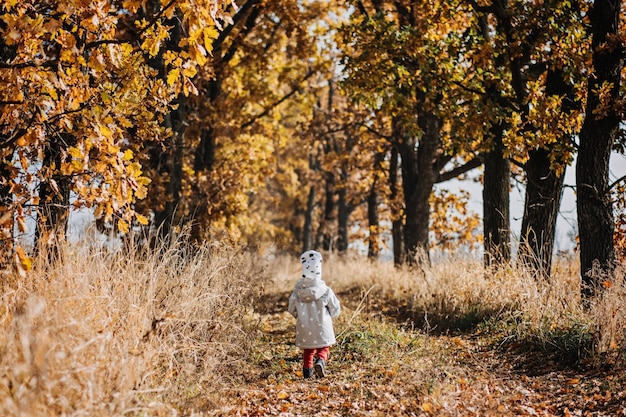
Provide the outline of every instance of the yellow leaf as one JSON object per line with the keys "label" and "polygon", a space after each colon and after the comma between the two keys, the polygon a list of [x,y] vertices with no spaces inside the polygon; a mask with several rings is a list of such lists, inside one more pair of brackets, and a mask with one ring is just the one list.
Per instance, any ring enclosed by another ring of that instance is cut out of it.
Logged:
{"label": "yellow leaf", "polygon": [[125,220],[121,219],[119,220],[118,221],[118,228],[121,233],[126,234],[129,230],[129,224]]}
{"label": "yellow leaf", "polygon": [[185,69],[184,67],[182,73],[185,77],[192,78],[197,74],[197,70],[195,66],[188,66]]}
{"label": "yellow leaf", "polygon": [[50,96],[52,98],[55,100],[58,100],[58,95],[55,89],[53,88],[48,88],[46,91]]}
{"label": "yellow leaf", "polygon": [[107,126],[103,124],[97,124],[95,129],[99,134],[105,138],[111,138],[113,134],[113,131]]}
{"label": "yellow leaf", "polygon": [[80,162],[81,161],[73,160],[70,165],[74,172],[82,170],[83,166],[84,165]]}
{"label": "yellow leaf", "polygon": [[142,186],[135,191],[135,197],[140,200],[146,198],[147,194],[147,188]]}
{"label": "yellow leaf", "polygon": [[83,154],[81,150],[75,147],[72,147],[68,148],[68,153],[73,157],[77,159],[81,159],[83,156]]}
{"label": "yellow leaf", "polygon": [[206,55],[206,51],[201,45],[197,44],[196,43],[195,47],[190,48],[190,53],[195,60],[199,66],[203,66],[206,64],[207,60]]}
{"label": "yellow leaf", "polygon": [[148,219],[147,217],[140,214],[135,214],[135,216],[137,220],[138,223],[142,225],[147,225],[148,223]]}
{"label": "yellow leaf", "polygon": [[18,267],[22,269],[25,273],[31,270],[33,265],[33,260],[31,257],[27,256],[23,249],[22,250],[21,246],[17,246],[16,248],[16,252],[17,260],[19,260]]}
{"label": "yellow leaf", "polygon": [[100,94],[102,100],[104,104],[110,104],[112,100],[111,101],[111,97],[109,93],[105,91],[102,91]]}
{"label": "yellow leaf", "polygon": [[157,56],[159,52],[160,48],[160,42],[156,41],[155,41],[150,48],[149,52],[151,56]]}
{"label": "yellow leaf", "polygon": [[206,50],[209,54],[212,52],[213,46],[212,47],[214,38],[216,40],[219,35],[219,33],[215,27],[215,26],[204,27],[204,46]]}
{"label": "yellow leaf", "polygon": [[119,122],[122,127],[127,128],[133,127],[133,124],[128,118],[121,116],[117,118]]}
{"label": "yellow leaf", "polygon": [[170,87],[171,86],[178,80],[180,74],[180,70],[178,68],[174,68],[176,69],[172,69],[168,74],[167,79],[167,83]]}
{"label": "yellow leaf", "polygon": [[133,154],[132,150],[126,150],[125,152],[124,150],[123,159],[124,161],[128,161],[132,159],[133,158]]}
{"label": "yellow leaf", "polygon": [[280,391],[277,395],[277,398],[281,400],[285,400],[285,399],[289,398],[289,394],[287,393],[283,390],[284,391]]}
{"label": "yellow leaf", "polygon": [[176,8],[172,6],[171,6],[165,10],[165,16],[167,19],[171,19],[173,17],[176,10]]}

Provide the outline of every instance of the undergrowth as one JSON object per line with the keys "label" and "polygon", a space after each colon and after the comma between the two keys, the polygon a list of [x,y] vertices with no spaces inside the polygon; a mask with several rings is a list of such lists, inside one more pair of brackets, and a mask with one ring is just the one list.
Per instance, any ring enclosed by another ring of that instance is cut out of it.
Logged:
{"label": "undergrowth", "polygon": [[210,408],[215,404],[214,387],[230,382],[246,359],[246,353],[254,340],[249,336],[251,324],[247,311],[255,292],[249,279],[259,273],[247,254],[221,244],[192,247],[179,242],[156,249],[130,245],[117,252],[110,252],[100,247],[69,247],[60,252],[58,262],[49,263],[47,256],[39,258],[34,269],[26,276],[2,283],[2,313],[0,320],[0,415],[29,416],[87,415],[92,416],[137,415],[171,415],[188,408],[190,403]]}
{"label": "undergrowth", "polygon": [[[131,244],[117,251],[89,245],[63,248],[54,264],[43,254],[28,275],[4,277],[1,283],[0,341],[0,415],[41,416],[69,416],[162,415],[204,413],[218,406],[222,390],[244,384],[256,373],[271,382],[297,380],[301,354],[292,342],[292,318],[285,312],[287,298],[302,268],[296,258],[257,254],[215,242],[196,248],[181,241],[155,249]],[[601,361],[606,366],[623,365],[626,342],[626,288],[623,280],[604,280],[603,294],[585,308],[581,307],[578,272],[571,261],[558,263],[549,282],[540,281],[520,268],[486,272],[479,260],[465,258],[449,259],[418,271],[325,253],[324,278],[338,295],[345,309],[337,322],[337,347],[329,367],[340,366],[351,370],[352,379],[361,377],[364,363],[381,383],[392,383],[399,366],[420,378],[410,389],[423,394],[448,377],[444,374],[431,375],[442,349],[454,349],[457,335],[483,339],[493,348],[544,353],[566,366],[588,361]]]}

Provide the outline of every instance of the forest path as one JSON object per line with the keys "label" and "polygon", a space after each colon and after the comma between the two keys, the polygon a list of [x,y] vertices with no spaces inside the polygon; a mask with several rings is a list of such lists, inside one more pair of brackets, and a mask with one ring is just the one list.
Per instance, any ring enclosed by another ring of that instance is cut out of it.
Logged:
{"label": "forest path", "polygon": [[436,334],[412,329],[382,316],[380,311],[365,311],[356,292],[340,294],[343,312],[335,322],[338,344],[332,347],[326,378],[302,380],[301,350],[294,346],[295,320],[286,312],[288,292],[269,295],[260,309],[262,335],[251,358],[246,385],[234,387],[222,393],[222,407],[214,412],[220,416],[626,416],[626,376],[623,371],[575,370],[560,367],[556,358],[537,352],[525,352],[522,345],[505,350],[494,345],[489,337],[477,331],[467,334]]}

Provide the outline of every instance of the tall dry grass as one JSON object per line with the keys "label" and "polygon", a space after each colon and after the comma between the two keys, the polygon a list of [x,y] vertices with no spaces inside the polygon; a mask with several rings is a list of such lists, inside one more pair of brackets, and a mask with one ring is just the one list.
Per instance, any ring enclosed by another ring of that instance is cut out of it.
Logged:
{"label": "tall dry grass", "polygon": [[[396,268],[389,262],[371,262],[363,258],[338,256],[326,253],[324,263],[324,278],[340,295],[358,301],[353,308],[396,319],[429,333],[445,333],[463,331],[490,333],[501,343],[524,342],[529,348],[543,348],[559,354],[563,360],[573,362],[583,358],[611,355],[615,358],[623,357],[626,352],[626,286],[624,269],[619,270],[603,290],[601,296],[594,300],[586,308],[581,304],[580,289],[580,276],[577,259],[568,255],[556,258],[551,279],[545,280],[534,276],[531,271],[517,266],[493,271],[484,269],[482,260],[472,256],[458,255],[435,258],[431,265],[420,269]],[[299,276],[297,259],[279,259],[272,268],[275,289],[288,291]],[[600,283],[608,279],[599,278]]]}
{"label": "tall dry grass", "polygon": [[190,414],[213,406],[217,388],[237,376],[252,341],[247,317],[255,290],[252,284],[261,269],[247,254],[220,244],[214,244],[194,249],[180,242],[154,250],[130,245],[114,253],[95,247],[71,247],[62,250],[61,261],[51,265],[41,256],[35,267],[25,278],[6,280],[2,284],[0,317],[0,416],[80,416],[169,415]]}
{"label": "tall dry grass", "polygon": [[[44,256],[25,278],[4,279],[1,284],[0,327],[0,416],[50,416],[205,415],[219,402],[219,389],[244,383],[250,354],[254,350],[260,317],[252,311],[255,300],[270,293],[288,294],[302,271],[297,257],[267,257],[215,243],[196,248],[179,241],[154,250],[131,245],[114,252],[87,245],[64,248],[60,261],[50,265]],[[346,315],[365,314],[395,319],[429,333],[465,331],[492,333],[496,339],[529,342],[576,356],[604,353],[619,357],[626,345],[626,286],[623,280],[612,279],[602,295],[587,308],[581,308],[578,272],[574,259],[558,259],[550,282],[538,280],[527,271],[515,268],[486,272],[480,260],[461,256],[437,259],[428,267],[418,270],[396,268],[390,263],[324,254],[323,277],[335,290],[346,308]],[[340,325],[348,328],[354,321],[342,316]]]}

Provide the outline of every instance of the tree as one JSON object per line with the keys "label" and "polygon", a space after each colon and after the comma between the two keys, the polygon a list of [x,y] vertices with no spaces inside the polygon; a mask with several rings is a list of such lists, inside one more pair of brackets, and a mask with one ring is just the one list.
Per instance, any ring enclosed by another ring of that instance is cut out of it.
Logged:
{"label": "tree", "polygon": [[[525,151],[512,156],[524,170],[526,179],[526,192],[518,255],[518,262],[533,271],[537,277],[550,278],[557,217],[560,205],[565,169],[572,162],[574,151],[574,136],[580,128],[584,92],[583,85],[588,43],[584,34],[582,17],[586,6],[582,3],[554,1],[540,7],[523,2],[515,9],[514,14],[526,16],[515,31],[529,34],[520,43],[519,49],[526,52],[520,54],[522,66],[519,77],[526,84],[517,96],[523,97],[523,101],[513,113],[515,122],[510,126],[511,136],[519,135]],[[550,55],[545,51],[554,51]]]}
{"label": "tree", "polygon": [[[232,17],[227,21],[221,21],[222,27],[212,45],[212,54],[204,67],[199,69],[193,80],[199,95],[186,98],[181,143],[166,150],[171,153],[175,148],[180,155],[168,155],[157,149],[156,153],[166,161],[166,170],[156,157],[147,170],[153,180],[148,200],[142,205],[147,214],[152,210],[156,220],[190,226],[191,238],[197,241],[220,237],[236,240],[258,240],[261,230],[277,232],[250,208],[253,201],[267,203],[258,195],[275,172],[275,159],[284,136],[295,133],[294,120],[282,119],[281,114],[289,106],[303,110],[296,123],[309,117],[307,89],[309,80],[326,65],[324,58],[318,55],[314,25],[326,14],[327,2],[309,2],[305,6],[293,0],[274,2],[248,0],[229,10]],[[180,186],[174,186],[178,179],[171,172],[181,172]]]}
{"label": "tree", "polygon": [[479,110],[489,106],[488,118],[478,116],[490,126],[485,163],[484,213],[486,265],[510,261],[508,205],[510,162],[521,167],[525,173],[526,199],[517,261],[537,272],[538,276],[548,277],[550,273],[557,213],[559,208],[565,168],[572,160],[574,135],[580,127],[583,73],[586,67],[586,43],[582,22],[585,6],[583,2],[555,1],[539,3],[520,1],[496,1],[486,4],[471,2],[475,13],[475,27],[466,40],[469,60],[474,63],[471,77],[461,85],[466,92],[478,94],[476,98],[467,97],[467,102],[480,103]]}
{"label": "tree", "polygon": [[619,131],[622,118],[620,89],[624,47],[620,31],[622,7],[622,1],[595,0],[589,11],[592,53],[592,66],[593,72],[589,75],[584,123],[580,132],[580,143],[576,168],[577,202],[578,223],[580,243],[580,259],[583,297],[588,298],[596,294],[599,288],[599,270],[610,274],[614,267],[615,251],[613,244],[613,237],[615,225],[608,181],[609,159]]}
{"label": "tree", "polygon": [[[324,250],[336,250],[342,254],[347,252],[351,238],[363,238],[373,251],[380,243],[376,225],[372,224],[363,234],[350,232],[351,219],[354,212],[369,200],[368,217],[367,222],[378,223],[378,196],[384,200],[385,188],[377,184],[384,168],[384,159],[388,149],[387,144],[376,129],[380,122],[373,118],[368,110],[351,102],[341,89],[337,89],[337,81],[331,78],[327,87],[319,91],[324,95],[318,100],[310,126],[310,134],[319,149],[319,167],[323,193],[320,204],[322,209],[315,247],[321,246]],[[363,219],[352,220],[353,224]]]}
{"label": "tree", "polygon": [[[422,252],[428,259],[429,241],[430,198],[435,182],[452,178],[445,173],[445,166],[454,159],[446,147],[450,131],[446,124],[450,120],[443,117],[447,91],[460,70],[455,61],[461,35],[466,27],[466,14],[455,14],[457,5],[444,2],[433,5],[418,5],[412,2],[373,2],[369,10],[363,2],[356,2],[359,13],[354,16],[351,24],[344,27],[342,45],[345,54],[346,76],[344,83],[355,99],[364,102],[376,111],[388,115],[391,122],[391,141],[401,159],[401,166],[404,207],[403,241],[406,261],[414,263]],[[470,158],[471,162],[463,168],[453,170],[458,175],[477,166],[477,160]]]}
{"label": "tree", "polygon": [[[73,208],[91,208],[98,219],[111,223],[122,232],[127,232],[133,222],[147,224],[148,218],[135,210],[137,201],[145,197],[149,180],[142,171],[141,162],[145,160],[146,142],[159,142],[171,134],[162,121],[170,113],[172,101],[181,93],[187,95],[195,91],[191,78],[210,52],[216,20],[224,18],[222,2],[210,0],[198,2],[172,1],[166,4],[135,1],[104,1],[93,7],[90,3],[22,1],[8,0],[0,10],[1,51],[0,74],[0,121],[2,184],[10,190],[12,199],[4,210],[11,213],[2,224],[6,227],[14,217],[22,225],[30,207],[36,209],[38,237],[44,233],[45,223],[63,230],[71,195]],[[176,15],[186,31],[176,48],[167,55],[167,78],[159,78],[149,61],[160,54],[171,32],[165,21]]]}

